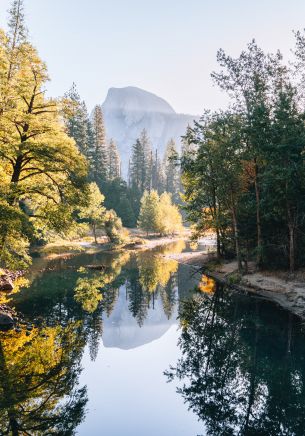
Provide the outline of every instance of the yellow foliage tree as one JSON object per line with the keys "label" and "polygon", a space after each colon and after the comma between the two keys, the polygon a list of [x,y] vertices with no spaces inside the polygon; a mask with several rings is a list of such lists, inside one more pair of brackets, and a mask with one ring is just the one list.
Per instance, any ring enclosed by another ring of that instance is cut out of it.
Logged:
{"label": "yellow foliage tree", "polygon": [[48,79],[46,66],[40,59],[35,49],[26,41],[24,28],[20,25],[22,1],[14,1],[10,23],[11,33],[6,34],[0,29],[0,173],[1,177],[0,188],[0,220],[5,223],[9,218],[6,212],[10,207],[15,208],[17,213],[21,205],[21,212],[31,224],[26,228],[16,225],[13,238],[9,228],[0,234],[0,253],[3,266],[16,267],[9,262],[10,253],[16,251],[16,247],[12,245],[12,241],[19,242],[25,247],[33,226],[37,225],[41,227],[41,220],[46,228],[53,227],[56,231],[63,232],[71,225],[73,211],[78,204],[85,203],[87,166],[86,160],[79,152],[73,140],[67,136],[61,119],[59,102],[45,96],[45,85]]}

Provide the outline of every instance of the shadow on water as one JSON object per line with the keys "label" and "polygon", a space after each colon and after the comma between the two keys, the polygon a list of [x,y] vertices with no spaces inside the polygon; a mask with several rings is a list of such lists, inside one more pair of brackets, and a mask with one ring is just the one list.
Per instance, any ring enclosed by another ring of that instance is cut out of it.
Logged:
{"label": "shadow on water", "polygon": [[[88,351],[91,361],[96,360],[102,338],[104,347],[117,347],[123,350],[134,349],[159,338],[174,324],[180,323],[179,346],[182,352],[180,358],[174,366],[168,368],[162,380],[175,381],[178,396],[182,396],[186,404],[202,423],[202,434],[221,435],[282,435],[304,435],[304,421],[305,341],[304,328],[299,319],[267,302],[256,298],[244,297],[218,286],[205,276],[194,276],[189,267],[166,258],[166,254],[181,252],[186,248],[181,241],[148,252],[82,255],[64,259],[53,259],[42,265],[41,261],[35,262],[30,274],[30,285],[13,296],[12,304],[24,315],[27,322],[17,326],[17,331],[0,332],[0,434],[24,435],[74,434],[80,423],[85,420],[88,401],[86,386],[79,386],[84,354]],[[101,396],[106,394],[100,385]]]}

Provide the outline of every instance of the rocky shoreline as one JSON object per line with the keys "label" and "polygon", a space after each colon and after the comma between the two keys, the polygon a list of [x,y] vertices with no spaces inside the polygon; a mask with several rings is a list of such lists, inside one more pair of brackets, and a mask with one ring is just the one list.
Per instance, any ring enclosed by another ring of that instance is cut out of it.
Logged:
{"label": "rocky shoreline", "polygon": [[14,283],[16,279],[24,275],[24,271],[20,270],[21,271],[11,271],[3,269],[0,272],[0,292],[11,293],[14,289]]}
{"label": "rocky shoreline", "polygon": [[[24,275],[24,271],[11,271],[2,269],[0,272],[0,293],[8,295],[14,291],[14,282],[20,277]],[[0,304],[0,329],[9,329],[15,326],[19,322],[19,317],[15,310],[5,304]]]}

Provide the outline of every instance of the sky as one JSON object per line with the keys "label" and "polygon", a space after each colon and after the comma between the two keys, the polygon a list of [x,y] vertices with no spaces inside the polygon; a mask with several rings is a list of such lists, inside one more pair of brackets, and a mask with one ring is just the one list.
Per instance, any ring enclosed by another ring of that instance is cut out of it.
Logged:
{"label": "sky", "polygon": [[[38,48],[40,56],[47,63],[51,80],[48,86],[48,93],[55,97],[63,95],[71,86],[72,82],[76,83],[81,97],[86,101],[89,111],[95,105],[103,102],[110,87],[136,86],[156,94],[168,101],[177,112],[199,115],[206,109],[216,109],[227,105],[227,97],[215,87],[210,76],[211,72],[218,69],[216,55],[218,49],[222,48],[229,54],[236,56],[253,37],[267,51],[281,50],[288,57],[294,44],[293,30],[302,30],[305,26],[305,0],[152,0],[25,0],[26,18],[32,43]],[[7,14],[11,0],[0,0],[0,26],[6,28]]]}

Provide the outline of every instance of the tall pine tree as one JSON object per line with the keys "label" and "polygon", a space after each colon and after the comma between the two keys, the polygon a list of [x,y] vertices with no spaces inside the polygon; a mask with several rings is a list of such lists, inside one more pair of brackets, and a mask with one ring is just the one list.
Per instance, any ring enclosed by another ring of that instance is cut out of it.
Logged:
{"label": "tall pine tree", "polygon": [[109,165],[108,174],[108,178],[109,180],[113,180],[119,178],[121,174],[121,170],[120,168],[121,166],[120,157],[116,144],[112,138],[109,143],[108,150],[109,158],[108,156]]}
{"label": "tall pine tree", "polygon": [[178,202],[179,200],[180,172],[177,165],[177,161],[179,156],[176,147],[175,141],[172,138],[167,145],[165,154],[164,158],[165,180],[165,191],[171,193],[173,198],[174,202]]}
{"label": "tall pine tree", "polygon": [[108,149],[106,141],[106,136],[103,115],[101,106],[99,105],[94,107],[92,119],[93,141],[93,148],[90,154],[92,170],[94,179],[98,184],[100,186],[106,181],[108,177],[109,161],[109,156]]}
{"label": "tall pine tree", "polygon": [[65,98],[64,117],[67,133],[71,137],[74,139],[81,153],[88,158],[89,157],[90,139],[91,125],[88,114],[85,102],[81,100],[78,92],[77,91],[75,83],[73,83],[71,89],[65,94]]}

